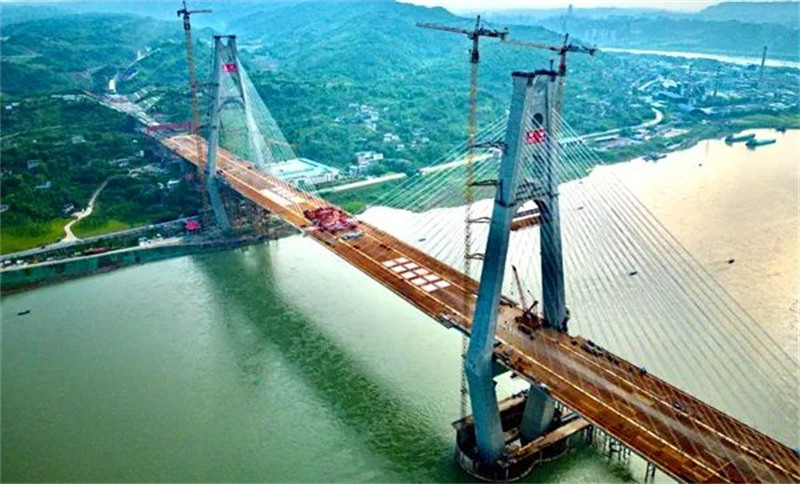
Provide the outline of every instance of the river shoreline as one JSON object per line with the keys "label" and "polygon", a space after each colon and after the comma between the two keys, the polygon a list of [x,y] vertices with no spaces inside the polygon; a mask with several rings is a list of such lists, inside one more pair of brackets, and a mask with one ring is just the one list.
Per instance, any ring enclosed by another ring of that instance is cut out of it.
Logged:
{"label": "river shoreline", "polygon": [[[125,267],[177,257],[230,250],[263,243],[296,234],[295,230],[284,225],[284,230],[280,230],[269,236],[249,237],[199,242],[194,242],[158,247],[134,247],[121,249],[97,255],[82,256],[35,264],[19,268],[13,267],[0,271],[0,296],[22,292],[75,279],[105,273]],[[769,123],[769,127],[737,127],[725,126],[714,130],[713,134],[705,133],[689,133],[668,149],[660,150],[661,153],[670,153],[690,149],[702,141],[718,139],[752,129],[783,129],[787,127],[780,123]],[[649,150],[640,149],[623,159],[605,159],[598,166],[619,164],[634,161],[641,158]],[[562,183],[573,181],[581,177],[567,177]]]}
{"label": "river shoreline", "polygon": [[611,151],[599,156],[606,164],[626,163],[652,152],[669,153],[689,149],[701,142],[708,140],[723,139],[729,135],[735,135],[744,131],[755,130],[774,130],[779,132],[791,129],[800,129],[800,120],[794,117],[791,121],[772,115],[767,121],[752,122],[745,118],[738,120],[729,125],[714,126],[710,125],[702,126],[702,128],[694,127],[687,133],[675,139],[673,143],[665,147],[655,147],[650,144],[639,145],[630,151],[626,150]]}
{"label": "river shoreline", "polygon": [[[758,65],[761,60],[759,57],[750,57],[742,55],[733,55],[721,53],[713,53],[691,52],[638,49],[610,47],[602,47],[601,52],[629,54],[634,55],[644,55],[668,57],[675,57],[689,59],[700,59],[740,65]],[[765,67],[787,68],[800,69],[800,62],[790,57],[772,56],[776,58],[768,58],[765,63]]]}
{"label": "river shoreline", "polygon": [[238,249],[249,246],[263,244],[275,239],[293,234],[288,232],[274,236],[265,236],[245,237],[198,242],[192,242],[159,246],[126,248],[101,254],[82,256],[39,263],[17,268],[13,267],[0,272],[0,296],[10,295],[76,279],[102,274],[124,268],[173,258]]}

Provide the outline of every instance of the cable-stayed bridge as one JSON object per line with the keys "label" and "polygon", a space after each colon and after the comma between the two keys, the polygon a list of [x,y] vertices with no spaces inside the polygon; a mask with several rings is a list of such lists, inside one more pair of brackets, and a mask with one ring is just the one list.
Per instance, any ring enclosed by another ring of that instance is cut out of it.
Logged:
{"label": "cable-stayed bridge", "polygon": [[[463,221],[464,170],[462,164],[409,179],[380,200],[381,207],[355,218],[316,195],[311,185],[298,186],[281,178],[281,165],[295,156],[239,63],[234,39],[216,38],[215,86],[208,139],[191,134],[162,139],[166,147],[205,170],[219,227],[228,227],[218,185],[226,186],[306,234],[437,321],[471,337],[465,364],[472,415],[462,420],[458,446],[476,474],[493,479],[511,479],[524,474],[526,452],[568,422],[564,418],[571,411],[678,480],[686,482],[800,482],[800,456],[787,445],[748,424],[754,412],[769,412],[778,423],[796,428],[797,361],[780,350],[624,186],[612,178],[599,176],[601,183],[560,183],[588,172],[600,161],[580,143],[559,143],[578,136],[551,106],[556,72],[514,73],[510,114],[481,130],[475,145],[456,148],[442,162],[462,159],[466,150],[485,150],[474,168],[475,187],[484,197]],[[513,419],[495,395],[494,376],[509,369],[532,385]],[[672,354],[672,378],[685,376],[693,388],[681,389],[640,366],[650,351]],[[464,256],[464,227],[473,226],[481,251],[465,254],[482,267],[478,281],[455,269]],[[721,410],[692,395],[699,392],[709,399],[732,391],[740,405]],[[573,328],[586,328],[597,323],[597,342],[581,337]],[[624,294],[643,303],[631,308],[620,305],[615,299]],[[527,304],[526,299],[542,299],[541,307]],[[760,360],[748,359],[747,354],[761,354]]]}

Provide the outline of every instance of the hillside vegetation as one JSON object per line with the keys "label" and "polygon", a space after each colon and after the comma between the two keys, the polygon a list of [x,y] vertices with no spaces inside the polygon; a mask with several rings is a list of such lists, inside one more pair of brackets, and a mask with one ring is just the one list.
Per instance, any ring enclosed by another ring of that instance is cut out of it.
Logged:
{"label": "hillside vegetation", "polygon": [[[61,2],[47,8],[2,5],[2,71],[3,168],[3,240],[16,230],[15,248],[30,233],[30,245],[52,240],[54,222],[62,220],[67,205],[83,206],[94,189],[108,177],[117,177],[100,196],[96,212],[80,226],[92,233],[122,224],[146,223],[193,213],[199,203],[186,182],[173,191],[161,188],[169,179],[184,179],[175,167],[130,174],[131,170],[159,164],[161,158],[147,149],[137,121],[83,96],[67,101],[52,94],[88,92],[113,107],[117,94],[135,102],[151,117],[162,122],[185,122],[191,118],[182,23],[175,16],[176,2],[97,2]],[[475,22],[444,10],[388,1],[317,1],[245,2],[195,1],[191,8],[214,8],[213,15],[197,16],[194,41],[203,113],[207,107],[213,33],[236,33],[243,63],[263,99],[297,154],[348,171],[358,151],[375,150],[386,157],[371,173],[402,172],[412,175],[420,168],[434,163],[466,137],[469,90],[469,40],[464,36],[417,28],[418,21],[469,27]],[[595,56],[571,55],[563,114],[578,132],[587,133],[636,126],[653,118],[654,97],[664,93],[641,93],[638,87],[677,80],[670,95],[680,97],[693,88],[699,99],[712,90],[710,74],[717,66],[704,61],[689,67],[683,61],[601,53]],[[626,35],[626,45],[644,47],[716,49],[738,54],[769,41],[771,53],[793,54],[792,29],[773,24],[658,16],[660,12],[640,11],[636,20],[615,13],[607,19],[577,15],[570,28],[579,37]],[[506,114],[510,96],[511,72],[547,68],[553,58],[549,52],[515,47],[485,38],[481,44],[478,125],[482,127]],[[512,38],[556,44],[563,41],[557,16],[536,25],[510,25]],[[719,83],[720,90],[749,89],[754,71],[743,68]],[[673,107],[669,121],[687,131],[700,122]],[[782,88],[794,74],[771,71],[769,82]],[[793,105],[789,95],[771,100],[780,112]],[[763,104],[742,108],[747,115],[769,114]],[[717,107],[740,101],[715,100]],[[86,142],[72,143],[72,136],[82,136]],[[685,83],[688,71],[695,73],[691,83]],[[725,124],[740,114],[725,114]],[[28,160],[42,162],[28,169]],[[34,188],[50,181],[51,188]]]}
{"label": "hillside vegetation", "polygon": [[734,55],[759,56],[763,46],[768,45],[771,56],[795,60],[800,59],[800,46],[797,39],[800,33],[800,2],[724,2],[693,13],[658,9],[659,5],[654,3],[652,9],[606,8],[574,9],[569,15],[565,9],[541,10],[537,9],[488,12],[487,17],[496,22],[543,26],[556,32],[562,32],[565,26],[573,37],[605,47],[622,47],[652,50],[665,50]]}
{"label": "hillside vegetation", "polygon": [[745,23],[770,23],[783,25],[787,27],[796,29],[800,23],[800,3],[795,1],[787,2],[777,1],[775,2],[726,2],[707,7],[697,14],[698,18],[709,20],[724,21],[737,21]]}

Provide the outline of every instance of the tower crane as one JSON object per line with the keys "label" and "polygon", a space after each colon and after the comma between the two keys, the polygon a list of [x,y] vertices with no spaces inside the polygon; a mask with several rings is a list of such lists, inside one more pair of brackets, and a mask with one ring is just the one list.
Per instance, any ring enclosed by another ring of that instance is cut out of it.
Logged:
{"label": "tower crane", "polygon": [[189,73],[192,110],[192,120],[190,133],[195,136],[198,164],[198,179],[202,201],[202,212],[203,226],[207,228],[211,219],[209,215],[209,202],[208,195],[205,188],[205,158],[202,143],[198,135],[201,122],[198,100],[198,88],[194,61],[192,35],[191,30],[191,15],[202,13],[212,13],[211,9],[189,10],[185,0],[183,0],[181,9],[177,11],[177,16],[183,18],[184,29],[187,54],[187,61]]}
{"label": "tower crane", "polygon": [[557,53],[559,57],[559,64],[557,72],[558,78],[555,100],[555,106],[556,112],[560,113],[563,103],[563,96],[565,81],[567,74],[567,53],[581,53],[593,56],[597,53],[599,49],[595,47],[589,47],[577,44],[571,42],[567,33],[561,46],[556,46],[537,42],[523,41],[506,37],[500,40],[506,43],[512,45],[539,49],[546,50]]}
{"label": "tower crane", "polygon": [[[468,126],[468,147],[466,168],[467,174],[465,188],[465,221],[464,244],[464,273],[469,278],[471,274],[471,263],[473,256],[471,249],[472,243],[471,225],[472,221],[472,205],[474,201],[473,186],[475,182],[474,157],[473,149],[475,144],[475,139],[477,119],[477,106],[478,76],[480,59],[479,46],[481,37],[505,39],[508,34],[508,29],[499,30],[487,28],[481,21],[480,15],[478,15],[473,30],[423,22],[417,23],[417,27],[465,35],[472,43],[470,54],[470,62],[471,66],[470,75],[469,115]],[[466,377],[462,365],[460,411],[461,417],[465,417],[467,413],[467,397],[468,393]],[[465,356],[468,347],[467,338],[462,337],[462,360]],[[464,306],[468,306],[469,302],[465,297]]]}
{"label": "tower crane", "polygon": [[483,23],[479,14],[473,29],[467,29],[423,22],[417,23],[418,27],[465,35],[472,43],[470,54],[470,62],[471,66],[470,75],[469,115],[468,126],[468,150],[466,163],[467,175],[465,190],[466,216],[464,269],[467,276],[469,276],[472,257],[471,250],[471,207],[474,200],[473,186],[474,182],[474,155],[473,150],[475,143],[475,139],[477,120],[477,106],[478,78],[480,58],[479,45],[481,37],[505,39],[509,33],[507,28],[501,30],[487,28]]}

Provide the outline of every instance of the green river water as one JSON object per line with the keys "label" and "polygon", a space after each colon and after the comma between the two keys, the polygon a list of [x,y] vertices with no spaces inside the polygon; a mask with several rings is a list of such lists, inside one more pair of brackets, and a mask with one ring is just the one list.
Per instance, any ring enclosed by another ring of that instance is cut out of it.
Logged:
{"label": "green river water", "polygon": [[[397,297],[308,239],[297,235],[265,246],[153,263],[2,298],[2,481],[31,481],[470,481],[452,461],[454,435],[449,425],[458,414],[460,336],[437,325]],[[780,142],[754,151],[712,140],[654,163],[631,162],[613,167],[636,193],[788,352],[797,353],[798,267],[798,166],[800,134],[786,133],[763,132]],[[630,468],[609,462],[597,451],[587,447],[532,473],[527,482],[621,482],[643,479],[643,464],[635,460]],[[796,447],[800,442],[790,428],[781,438]],[[741,262],[731,267],[718,263],[733,253]],[[500,387],[507,391],[520,385],[505,380]],[[767,414],[759,424],[771,431]]]}

